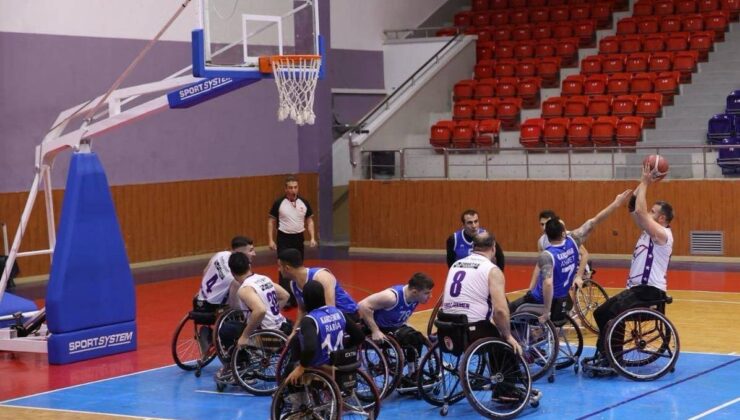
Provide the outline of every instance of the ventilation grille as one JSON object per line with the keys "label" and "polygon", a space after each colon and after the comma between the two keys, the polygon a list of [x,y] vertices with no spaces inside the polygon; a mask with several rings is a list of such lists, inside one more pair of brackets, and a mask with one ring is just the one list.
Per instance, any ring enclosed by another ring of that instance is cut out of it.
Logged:
{"label": "ventilation grille", "polygon": [[690,253],[696,255],[724,255],[724,235],[723,231],[690,231]]}

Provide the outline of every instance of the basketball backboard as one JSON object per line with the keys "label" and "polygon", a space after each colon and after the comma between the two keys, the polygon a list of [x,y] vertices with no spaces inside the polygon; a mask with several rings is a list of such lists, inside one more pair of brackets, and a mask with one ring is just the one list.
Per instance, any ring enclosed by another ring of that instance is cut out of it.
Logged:
{"label": "basketball backboard", "polygon": [[259,58],[280,55],[322,55],[323,46],[320,41],[318,19],[318,0],[198,0],[199,10],[198,18],[199,26],[192,32],[193,50],[193,75],[200,77],[266,78],[273,75],[259,69]]}

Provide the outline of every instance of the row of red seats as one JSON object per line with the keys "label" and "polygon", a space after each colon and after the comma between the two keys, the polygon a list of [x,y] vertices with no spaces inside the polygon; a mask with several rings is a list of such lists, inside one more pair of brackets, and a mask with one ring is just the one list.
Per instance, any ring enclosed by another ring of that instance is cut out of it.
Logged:
{"label": "row of red seats", "polygon": [[634,4],[633,11],[633,16],[662,16],[675,14],[692,13],[698,12],[700,13],[721,10],[727,11],[731,14],[731,19],[736,20],[740,11],[740,0],[639,0]]}
{"label": "row of red seats", "polygon": [[594,74],[634,73],[649,72],[661,72],[674,70],[685,73],[685,82],[690,81],[690,75],[695,70],[699,55],[699,51],[684,51],[682,52],[660,52],[648,53],[644,52],[628,54],[616,54],[594,55],[586,57],[581,61],[581,74],[587,76]]}
{"label": "row of red seats", "polygon": [[540,78],[542,87],[551,88],[559,87],[559,74],[561,66],[561,61],[560,57],[546,57],[542,58],[516,59],[482,60],[474,66],[474,78],[478,80],[490,79],[496,77],[531,77],[536,76]]}
{"label": "row of red seats", "polygon": [[666,91],[675,92],[680,81],[680,72],[664,72],[658,73],[644,72],[635,74],[627,73],[617,73],[609,75],[599,74],[591,75],[587,77],[579,74],[570,75],[563,80],[561,92],[561,96],[587,95],[600,95],[607,94],[614,95],[652,93],[662,93]]}
{"label": "row of red seats", "polygon": [[535,58],[556,57],[560,57],[560,65],[564,67],[571,67],[577,64],[579,42],[579,38],[565,38],[561,39],[546,39],[535,41],[526,41],[510,42],[503,45],[500,43],[490,46],[490,50],[481,49],[481,58],[477,64],[481,64],[487,60],[483,57],[490,55],[497,59],[517,58],[515,59]]}
{"label": "row of red seats", "polygon": [[599,45],[599,54],[628,54],[638,52],[662,52],[660,51],[674,52],[691,50],[699,52],[699,59],[705,61],[714,44],[714,32],[710,31],[690,32],[674,32],[666,34],[636,35],[625,35],[607,36],[600,40]]}
{"label": "row of red seats", "polygon": [[593,117],[606,116],[642,116],[645,120],[644,127],[649,128],[655,127],[655,119],[662,116],[663,96],[659,93],[645,93],[641,95],[605,95],[585,96],[551,97],[542,103],[542,118],[576,117],[587,116]]}
{"label": "row of red seats", "polygon": [[463,28],[471,26],[478,27],[483,27],[491,25],[496,26],[510,24],[520,24],[531,23],[536,24],[548,22],[565,22],[571,20],[594,19],[601,30],[610,26],[613,7],[611,3],[598,3],[593,5],[586,4],[545,7],[519,8],[512,8],[499,10],[481,11],[465,11],[457,13],[454,17],[454,26]]}
{"label": "row of red seats", "polygon": [[504,121],[504,125],[506,129],[512,129],[516,127],[515,120],[518,120],[522,106],[522,99],[511,97],[507,98],[486,97],[473,100],[462,100],[456,103],[453,109],[453,120],[484,120],[497,118]]}
{"label": "row of red seats", "polygon": [[526,147],[541,147],[545,144],[549,147],[564,147],[568,145],[575,147],[612,146],[615,142],[621,146],[633,146],[642,139],[643,117],[628,116],[620,118],[613,116],[602,116],[595,119],[591,117],[559,118],[548,119],[536,118],[526,120],[522,125],[520,131],[520,143]]}
{"label": "row of red seats", "polygon": [[593,3],[610,3],[614,5],[614,10],[619,11],[625,11],[628,7],[628,0],[541,0],[472,0],[472,11],[499,10],[510,8],[539,7],[547,6],[578,5]]}
{"label": "row of red seats", "polygon": [[725,32],[729,29],[729,16],[726,12],[718,11],[704,15],[698,14],[676,15],[666,16],[662,18],[656,17],[629,17],[621,19],[617,23],[617,35],[629,35],[640,34],[645,35],[659,33],[682,32],[713,31],[715,34],[714,39],[718,41],[724,41]]}
{"label": "row of red seats", "polygon": [[537,108],[539,104],[541,81],[540,77],[524,77],[520,78],[512,77],[503,77],[499,78],[483,79],[478,81],[474,80],[463,80],[455,84],[453,91],[453,100],[456,102],[475,99],[496,97],[500,98],[513,97],[518,97],[522,98],[523,104],[523,108]]}
{"label": "row of red seats", "polygon": [[581,47],[589,47],[594,45],[596,26],[596,21],[590,19],[551,23],[508,25],[501,25],[485,27],[474,27],[466,28],[464,32],[467,34],[478,35],[477,41],[479,45],[484,42],[497,41],[520,41],[569,38],[576,37],[580,39],[581,43]]}
{"label": "row of red seats", "polygon": [[482,147],[489,148],[499,144],[499,133],[501,129],[501,121],[496,119],[487,119],[489,120],[475,121],[470,120],[462,121],[453,121],[445,120],[439,121],[431,127],[430,144],[434,147],[450,147],[461,148]]}

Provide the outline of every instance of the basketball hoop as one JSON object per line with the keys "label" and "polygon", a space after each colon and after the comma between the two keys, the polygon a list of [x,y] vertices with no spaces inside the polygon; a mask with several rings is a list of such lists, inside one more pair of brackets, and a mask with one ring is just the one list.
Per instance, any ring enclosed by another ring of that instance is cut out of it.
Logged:
{"label": "basketball hoop", "polygon": [[278,90],[279,96],[278,119],[282,121],[289,117],[299,125],[314,124],[315,116],[313,110],[314,94],[321,64],[321,55],[292,55],[290,56],[272,56],[265,59],[260,58],[260,71],[268,73],[272,70]]}

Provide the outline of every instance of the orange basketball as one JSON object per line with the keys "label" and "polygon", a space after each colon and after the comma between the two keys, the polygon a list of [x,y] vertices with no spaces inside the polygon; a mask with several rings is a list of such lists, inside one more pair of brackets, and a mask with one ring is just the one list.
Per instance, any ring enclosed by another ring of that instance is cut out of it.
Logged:
{"label": "orange basketball", "polygon": [[660,181],[668,174],[669,168],[669,164],[665,157],[658,155],[654,154],[646,157],[643,161],[643,165],[648,164],[649,162],[651,170],[657,167],[658,175],[655,177],[656,181]]}

